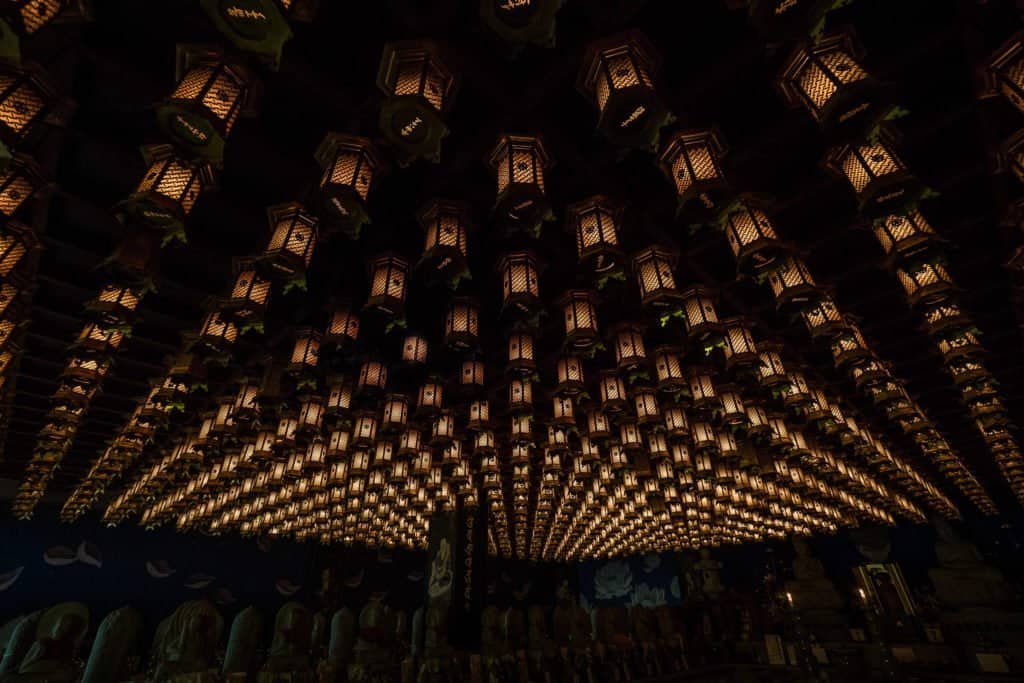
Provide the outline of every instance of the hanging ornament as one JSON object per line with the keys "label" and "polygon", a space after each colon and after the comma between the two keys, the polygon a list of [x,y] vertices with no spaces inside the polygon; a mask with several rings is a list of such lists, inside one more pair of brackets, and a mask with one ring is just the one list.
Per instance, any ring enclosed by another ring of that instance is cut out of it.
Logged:
{"label": "hanging ornament", "polygon": [[428,41],[404,41],[386,44],[377,77],[377,85],[387,98],[381,109],[380,126],[383,135],[396,150],[399,164],[405,166],[419,157],[436,163],[440,161],[441,141],[449,132],[441,115],[450,108],[455,88],[455,77],[441,58],[438,46]]}

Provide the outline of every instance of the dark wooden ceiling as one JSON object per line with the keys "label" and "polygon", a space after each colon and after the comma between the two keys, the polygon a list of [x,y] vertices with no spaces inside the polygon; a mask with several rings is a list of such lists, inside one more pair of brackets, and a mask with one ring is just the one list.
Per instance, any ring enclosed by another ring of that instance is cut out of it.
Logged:
{"label": "dark wooden ceiling", "polygon": [[[561,231],[562,206],[591,194],[604,193],[627,202],[626,241],[631,249],[662,239],[682,248],[679,282],[701,281],[720,290],[722,314],[745,313],[756,319],[759,338],[780,336],[857,407],[872,412],[832,367],[828,350],[813,346],[801,324],[777,315],[769,291],[749,281],[735,281],[735,265],[721,234],[690,234],[674,217],[675,195],[647,152],[623,154],[595,133],[596,111],[572,86],[587,42],[627,28],[640,28],[662,53],[659,93],[678,117],[677,127],[717,126],[730,147],[727,172],[737,189],[771,194],[776,229],[803,250],[817,280],[832,287],[840,308],[858,316],[869,340],[1005,511],[1017,510],[917,314],[909,308],[871,233],[858,227],[854,198],[846,185],[819,168],[827,146],[808,115],[786,107],[773,82],[790,48],[771,50],[738,13],[719,0],[685,2],[569,2],[558,15],[557,46],[513,55],[480,25],[476,2],[385,0],[367,3],[325,2],[314,23],[296,25],[279,71],[263,73],[264,94],[258,118],[240,120],[230,137],[218,193],[203,196],[188,221],[188,243],[163,250],[158,292],[145,297],[139,323],[120,351],[50,489],[62,495],[78,482],[155,377],[162,375],[164,357],[178,348],[182,332],[199,326],[205,297],[222,293],[231,280],[231,258],[261,250],[268,236],[264,207],[293,199],[308,200],[318,172],[312,153],[327,130],[376,135],[381,96],[373,84],[383,44],[390,40],[428,37],[448,43],[460,81],[440,165],[421,163],[389,173],[370,196],[371,225],[365,228],[357,249],[340,237],[318,249],[311,271],[309,294],[278,298],[270,315],[277,326],[324,323],[327,300],[341,292],[364,295],[366,255],[390,247],[414,257],[422,250],[422,235],[414,220],[415,209],[434,196],[470,200],[480,227],[470,238],[471,287],[485,303],[501,299],[493,269],[498,248],[487,221],[495,186],[484,159],[500,132],[541,133],[558,165],[548,175],[548,190],[560,222],[549,225],[539,248],[549,266],[541,275],[541,291],[552,296],[575,282],[572,238]],[[160,140],[152,106],[173,89],[175,43],[221,41],[195,3],[182,0],[93,0],[93,22],[55,27],[32,46],[33,58],[45,64],[79,106],[68,128],[54,132],[37,152],[54,165],[57,188],[45,214],[45,234],[31,324],[16,383],[0,475],[16,479],[29,458],[64,361],[65,349],[80,327],[82,306],[104,281],[95,269],[116,245],[122,231],[110,208],[131,191],[144,169],[138,146]],[[864,64],[872,74],[896,85],[897,100],[911,113],[898,122],[905,161],[940,195],[923,209],[936,230],[952,243],[948,267],[963,291],[962,302],[977,323],[1013,422],[1024,420],[1024,378],[1018,321],[1004,264],[1016,242],[1000,225],[1004,208],[1018,191],[1014,179],[993,175],[992,149],[1024,121],[1005,101],[978,101],[975,70],[1021,23],[1013,1],[858,0],[830,17],[830,26],[852,25],[865,48]],[[409,325],[437,334],[443,320],[444,296],[414,288],[410,303]],[[636,296],[611,293],[601,310],[610,320],[628,315]],[[490,356],[499,357],[503,349],[496,330],[483,344]],[[371,335],[364,345],[397,344],[397,339]],[[908,455],[917,451],[891,431]],[[482,329],[495,314],[484,308]]]}

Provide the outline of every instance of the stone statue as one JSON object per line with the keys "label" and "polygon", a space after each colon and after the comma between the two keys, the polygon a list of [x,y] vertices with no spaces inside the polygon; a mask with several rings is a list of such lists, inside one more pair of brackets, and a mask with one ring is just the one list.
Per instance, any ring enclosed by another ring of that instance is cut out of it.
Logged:
{"label": "stone statue", "polygon": [[699,561],[694,564],[694,569],[699,572],[700,582],[700,590],[703,596],[710,599],[715,599],[726,589],[721,581],[721,562],[713,559],[710,550],[706,548],[702,548],[699,552]]}
{"label": "stone statue", "polygon": [[3,652],[3,656],[0,660],[0,675],[16,673],[19,665],[36,639],[36,632],[42,612],[38,611],[20,618],[14,625],[6,642],[6,647]]}
{"label": "stone statue", "polygon": [[267,660],[261,672],[276,673],[302,673],[310,671],[309,651],[312,626],[312,616],[307,608],[298,602],[288,602],[279,609],[275,620],[273,637]]}
{"label": "stone statue", "polygon": [[400,662],[395,658],[393,650],[395,630],[394,614],[383,604],[381,595],[372,594],[369,601],[360,612],[358,623],[358,635],[353,652],[353,661],[349,668],[349,681],[367,681],[390,680],[397,675]]}
{"label": "stone statue", "polygon": [[260,612],[253,606],[249,606],[237,614],[233,620],[229,635],[222,671],[225,675],[230,674],[248,674],[256,668],[255,657],[262,633],[263,623],[263,618]]}
{"label": "stone statue", "polygon": [[75,661],[89,626],[89,610],[83,603],[68,602],[57,605],[48,610],[40,617],[36,631],[36,640],[20,663],[16,680],[21,681],[42,681],[55,683],[75,680],[79,673],[79,666]]}
{"label": "stone statue", "polygon": [[183,602],[158,628],[154,655],[156,662],[154,677],[157,681],[167,681],[181,675],[207,673],[213,664],[214,652],[223,632],[223,619],[212,603],[205,600]]}
{"label": "stone statue", "polygon": [[823,564],[812,555],[810,546],[804,538],[796,537],[792,542],[797,554],[793,562],[793,572],[796,580],[786,582],[786,591],[792,595],[795,607],[805,610],[837,610],[843,608],[843,601],[833,584],[826,576]]}
{"label": "stone statue", "polygon": [[935,548],[940,567],[929,570],[929,575],[935,587],[936,598],[945,605],[961,608],[978,607],[1007,607],[1011,594],[1010,588],[1000,572],[985,563],[977,549],[972,543],[959,539],[948,522],[940,517],[932,520],[938,536]]}
{"label": "stone statue", "polygon": [[109,681],[121,681],[128,680],[133,672],[129,671],[129,659],[136,648],[143,625],[142,614],[133,608],[126,606],[109,613],[100,624],[80,683],[105,683]]}

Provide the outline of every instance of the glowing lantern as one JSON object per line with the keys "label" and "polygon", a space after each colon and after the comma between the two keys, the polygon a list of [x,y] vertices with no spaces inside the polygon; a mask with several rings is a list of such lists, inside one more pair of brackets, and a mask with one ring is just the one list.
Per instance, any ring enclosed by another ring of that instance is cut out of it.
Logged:
{"label": "glowing lantern", "polygon": [[381,165],[377,152],[369,139],[361,137],[329,132],[316,152],[316,158],[323,170],[320,182],[320,197],[328,216],[328,223],[343,230],[349,237],[357,238],[362,226],[369,221],[365,203]]}
{"label": "glowing lantern", "polygon": [[459,274],[466,270],[467,234],[471,226],[469,218],[469,205],[465,202],[433,199],[417,213],[417,219],[425,234],[425,242],[423,260],[430,269],[447,273]]}
{"label": "glowing lantern", "polygon": [[714,384],[708,370],[704,368],[688,367],[688,379],[693,403],[695,408],[716,410],[721,408],[721,402],[716,392]]}
{"label": "glowing lantern", "polygon": [[503,303],[506,306],[512,305],[525,312],[532,311],[539,301],[539,289],[537,263],[536,259],[530,251],[508,253],[501,256],[497,262],[496,269],[502,281]]}
{"label": "glowing lantern", "polygon": [[975,356],[983,352],[983,348],[974,333],[969,330],[965,330],[957,335],[939,339],[937,343],[939,350],[947,364],[951,364],[954,360],[966,357]]}
{"label": "glowing lantern", "polygon": [[257,271],[254,261],[247,259],[239,259],[234,263],[235,275],[235,281],[229,297],[222,299],[219,303],[220,310],[226,316],[238,319],[243,319],[262,316],[266,309],[270,292],[271,282]]}
{"label": "glowing lantern", "polygon": [[458,441],[450,442],[454,438],[455,426],[455,422],[454,413],[449,410],[442,410],[437,415],[433,423],[431,444],[436,445],[442,445],[451,442],[448,446],[449,451],[445,455],[446,460],[451,457],[457,460],[461,457],[461,450],[462,444]]}
{"label": "glowing lantern", "polygon": [[625,370],[634,369],[646,361],[646,354],[641,327],[633,323],[620,323],[612,332],[614,342],[616,362],[619,370]]}
{"label": "glowing lantern", "polygon": [[987,74],[991,91],[999,93],[1006,97],[1019,110],[1024,112],[1024,43],[1019,35],[1015,35],[995,52],[987,67]]}
{"label": "glowing lantern", "polygon": [[440,115],[450,107],[454,93],[455,77],[441,59],[437,46],[427,41],[404,41],[386,44],[377,77],[378,88],[388,97],[381,109],[380,127],[386,139],[399,151],[400,163],[404,166],[417,157],[439,162],[441,139],[449,133]]}
{"label": "glowing lantern", "polygon": [[744,320],[740,318],[730,318],[720,321],[725,330],[723,335],[725,364],[727,369],[738,367],[757,365],[759,361],[757,348],[752,335]]}
{"label": "glowing lantern", "polygon": [[639,424],[644,425],[659,422],[661,421],[661,415],[657,400],[657,396],[654,390],[646,387],[635,388],[632,396],[635,410]]}
{"label": "glowing lantern", "polygon": [[601,410],[593,410],[587,413],[587,434],[592,439],[602,439],[610,436],[610,426],[608,418]]}
{"label": "glowing lantern", "polygon": [[680,209],[693,201],[697,208],[687,210],[700,216],[709,216],[720,208],[729,194],[721,163],[726,150],[716,131],[682,131],[674,134],[667,143],[659,158],[659,166],[676,187]]}
{"label": "glowing lantern", "polygon": [[826,167],[835,174],[846,178],[856,194],[861,212],[870,216],[883,215],[894,206],[903,205],[918,198],[923,187],[909,172],[894,150],[894,141],[891,136],[882,134],[875,142],[848,144],[831,149],[825,161]]}
{"label": "glowing lantern", "polygon": [[577,356],[561,356],[556,364],[557,384],[557,391],[565,395],[572,396],[581,392],[584,387],[584,375],[582,362]]}
{"label": "glowing lantern", "polygon": [[855,134],[872,126],[882,113],[872,100],[877,100],[876,83],[857,61],[861,56],[859,48],[848,33],[818,39],[814,44],[804,45],[796,49],[784,67],[780,79],[780,86],[789,106],[804,106],[820,125],[841,135]]}
{"label": "glowing lantern", "polygon": [[532,384],[529,380],[513,379],[509,383],[509,409],[513,412],[522,412],[532,410]]}
{"label": "glowing lantern", "polygon": [[387,368],[383,363],[373,360],[368,360],[362,363],[357,381],[357,385],[360,390],[382,390],[386,387],[388,373]]}
{"label": "glowing lantern", "polygon": [[424,414],[432,414],[441,409],[443,402],[443,387],[441,383],[433,380],[428,380],[421,385],[418,392],[417,405],[417,411]]}
{"label": "glowing lantern", "polygon": [[128,322],[132,317],[138,305],[140,297],[132,288],[114,284],[106,284],[95,299],[87,304],[89,310],[100,315],[104,321],[112,324]]}
{"label": "glowing lantern", "polygon": [[649,41],[639,32],[631,31],[623,35],[616,36],[593,43],[588,47],[577,80],[577,89],[594,102],[599,112],[598,128],[616,144],[632,147],[656,148],[660,129],[674,119],[657,97],[652,80],[659,59]]}
{"label": "glowing lantern", "polygon": [[729,213],[724,222],[724,227],[728,243],[736,259],[738,270],[752,269],[756,271],[770,267],[782,253],[783,247],[767,215],[756,200],[749,197],[742,197],[737,209]]}
{"label": "glowing lantern", "polygon": [[300,204],[293,202],[267,208],[267,217],[273,231],[269,242],[260,260],[271,272],[286,277],[292,277],[305,272],[312,258],[317,241],[317,219],[306,211]]}
{"label": "glowing lantern", "polygon": [[408,400],[406,396],[402,394],[390,394],[385,397],[383,406],[381,426],[386,430],[391,430],[403,428],[406,423],[408,411]]}
{"label": "glowing lantern", "polygon": [[556,301],[556,305],[560,306],[563,311],[567,342],[576,349],[585,349],[591,347],[598,339],[596,308],[596,296],[588,290],[569,290]]}
{"label": "glowing lantern", "polygon": [[352,445],[365,447],[372,445],[376,438],[378,424],[375,414],[371,412],[365,411],[358,414],[355,421],[352,432]]}
{"label": "glowing lantern", "polygon": [[636,276],[641,295],[641,300],[644,305],[656,308],[662,308],[675,304],[681,298],[672,272],[676,266],[677,256],[676,252],[654,245],[632,255],[633,269]]}
{"label": "glowing lantern", "polygon": [[574,405],[571,398],[560,396],[555,396],[552,400],[553,416],[554,422],[560,424],[575,424]]}
{"label": "glowing lantern", "polygon": [[319,361],[320,339],[320,333],[313,330],[300,330],[297,335],[288,367],[290,372],[297,373],[309,372],[316,369]]}
{"label": "glowing lantern", "polygon": [[[36,131],[40,122],[61,125],[69,114],[73,106],[70,101],[59,98],[44,71],[35,65],[24,64],[16,67],[8,66],[0,70],[0,136],[7,145],[14,148]],[[1,151],[4,157],[9,158],[11,153],[5,149]]]}
{"label": "glowing lantern", "polygon": [[600,390],[601,408],[602,412],[620,412],[624,408],[627,397],[624,383],[620,377],[613,371],[602,371],[599,386]]}
{"label": "glowing lantern", "polygon": [[942,263],[938,261],[930,262],[926,261],[916,265],[916,267],[898,268],[896,272],[898,280],[905,290],[909,304],[914,307],[919,304],[934,305],[943,301],[949,297],[955,286],[949,274]]}
{"label": "glowing lantern", "polygon": [[322,340],[327,343],[355,342],[359,337],[360,319],[357,313],[347,304],[340,304],[333,310]]}
{"label": "glowing lantern", "polygon": [[479,331],[479,309],[475,302],[467,298],[460,297],[453,300],[449,306],[445,321],[445,342],[450,346],[460,349],[468,349],[476,344]]}
{"label": "glowing lantern", "polygon": [[134,219],[157,228],[171,230],[179,227],[193,208],[200,194],[214,185],[213,171],[208,164],[191,163],[176,155],[170,145],[154,145],[142,150],[149,167],[133,193],[124,204],[125,211]]}
{"label": "glowing lantern", "polygon": [[402,346],[402,360],[407,363],[415,365],[420,365],[426,362],[428,351],[428,342],[424,337],[413,334],[405,336]]}
{"label": "glowing lantern", "polygon": [[838,369],[846,365],[857,362],[869,357],[871,352],[858,327],[851,323],[847,323],[846,329],[833,338],[830,345],[834,361]]}
{"label": "glowing lantern", "polygon": [[801,316],[808,330],[812,337],[830,336],[846,327],[846,322],[830,297],[822,297],[811,306],[801,310]]}
{"label": "glowing lantern", "polygon": [[710,293],[707,289],[698,286],[691,288],[682,293],[684,319],[687,329],[687,334],[690,339],[698,339],[702,340],[719,333],[721,327],[718,318]]}
{"label": "glowing lantern", "polygon": [[470,429],[485,429],[489,422],[489,402],[485,400],[478,400],[471,403],[469,409],[469,415],[467,427]]}
{"label": "glowing lantern", "polygon": [[545,172],[552,164],[541,139],[536,137],[502,135],[488,161],[495,172],[497,185],[496,216],[509,227],[516,228],[529,233],[537,231],[546,218],[548,207],[545,201]]}
{"label": "glowing lantern", "polygon": [[15,155],[6,168],[0,171],[0,214],[8,218],[14,215],[24,202],[35,194],[43,185],[42,171],[39,167],[31,158],[20,155]]}
{"label": "glowing lantern", "polygon": [[374,308],[390,316],[401,316],[404,310],[409,264],[404,258],[392,253],[384,253],[373,258],[370,262],[370,292],[366,302],[366,307]]}
{"label": "glowing lantern", "polygon": [[234,323],[223,319],[218,310],[208,313],[200,329],[199,336],[202,342],[216,349],[224,350],[232,346],[237,339],[238,329]]}
{"label": "glowing lantern", "polygon": [[88,323],[83,328],[73,346],[97,354],[108,354],[117,350],[123,339],[123,333],[115,327],[107,327],[94,323]]}
{"label": "glowing lantern", "polygon": [[781,261],[768,275],[768,281],[776,301],[777,307],[782,308],[793,305],[803,305],[815,299],[819,290],[806,266],[801,259],[791,256]]}
{"label": "glowing lantern", "polygon": [[508,340],[508,368],[522,374],[532,374],[536,367],[534,359],[534,346],[533,337],[529,334],[518,332],[513,332]]}
{"label": "glowing lantern", "polygon": [[970,318],[964,313],[956,302],[945,299],[927,307],[923,313],[928,332],[933,335],[938,335],[970,325]]}
{"label": "glowing lantern", "polygon": [[622,212],[622,208],[605,197],[597,195],[571,205],[567,207],[567,227],[575,236],[579,259],[599,275],[617,269],[623,255],[619,245],[618,231]]}
{"label": "glowing lantern", "polygon": [[898,257],[905,259],[919,255],[933,245],[936,240],[934,231],[916,207],[902,214],[891,214],[874,222],[873,229],[875,235],[887,256],[891,259]]}
{"label": "glowing lantern", "polygon": [[225,142],[240,113],[247,107],[252,76],[244,65],[225,58],[219,50],[188,45],[178,47],[177,57],[178,83],[175,90],[167,100],[157,107],[157,119],[162,130],[189,155],[200,156],[214,163],[222,162]]}

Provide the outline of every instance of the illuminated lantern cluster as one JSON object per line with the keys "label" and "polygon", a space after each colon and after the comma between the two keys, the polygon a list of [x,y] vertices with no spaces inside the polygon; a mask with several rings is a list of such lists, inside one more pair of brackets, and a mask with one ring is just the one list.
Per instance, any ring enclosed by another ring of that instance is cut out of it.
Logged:
{"label": "illuminated lantern cluster", "polygon": [[675,119],[658,98],[653,82],[659,59],[647,38],[635,30],[623,35],[611,37],[591,44],[586,52],[577,81],[577,88],[594,103],[599,113],[598,128],[614,143],[630,147],[657,148],[660,129]]}
{"label": "illuminated lantern cluster", "polygon": [[386,44],[377,77],[377,86],[387,97],[381,109],[380,128],[385,137],[399,153],[399,163],[405,165],[417,158],[423,158],[436,162],[440,160],[441,140],[449,133],[442,116],[451,106],[455,88],[455,76],[442,60],[438,46],[426,41],[408,41]]}

